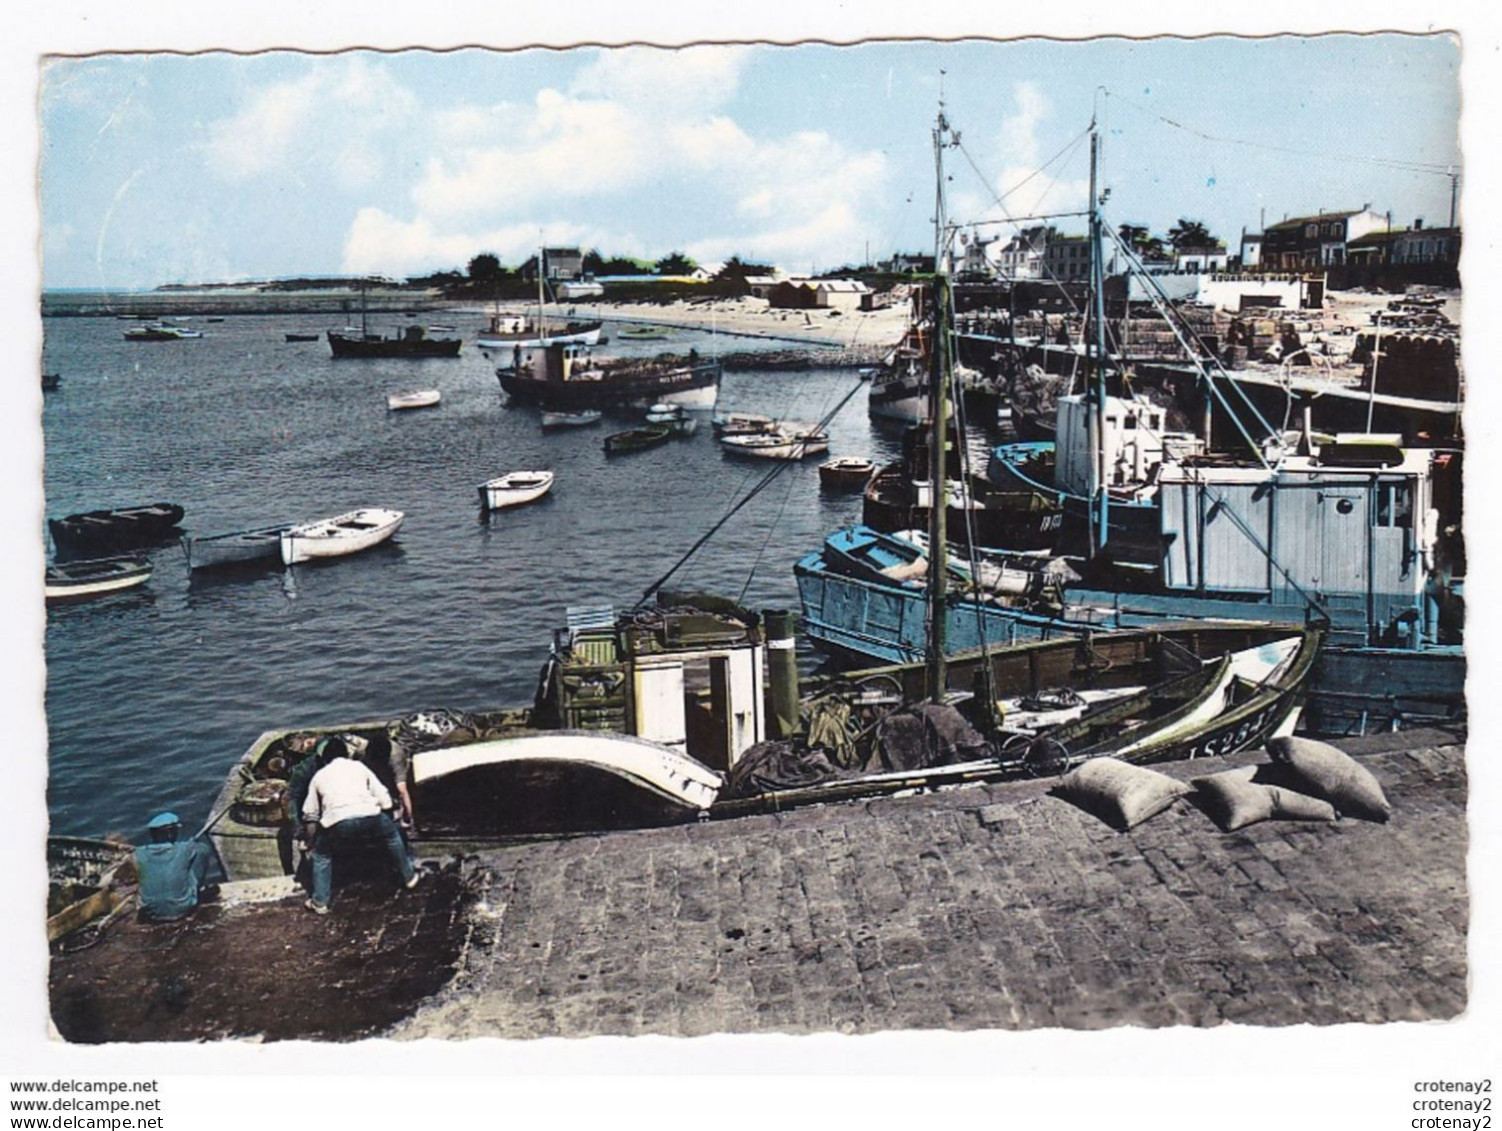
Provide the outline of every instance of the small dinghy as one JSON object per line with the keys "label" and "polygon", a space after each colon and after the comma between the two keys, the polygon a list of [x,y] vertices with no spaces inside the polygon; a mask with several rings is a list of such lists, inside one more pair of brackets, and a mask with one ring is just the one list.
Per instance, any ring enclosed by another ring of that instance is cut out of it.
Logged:
{"label": "small dinghy", "polygon": [[280,558],[280,535],[290,528],[288,523],[215,535],[185,538],[184,543],[190,570],[228,567]]}
{"label": "small dinghy", "polygon": [[553,429],[588,426],[599,423],[603,414],[598,410],[586,410],[577,412],[557,411],[544,411],[540,415],[542,429]]}
{"label": "small dinghy", "polygon": [[766,459],[795,460],[826,453],[828,449],[828,434],[816,429],[794,431],[782,428],[763,433],[740,435],[721,434],[720,440],[723,450],[727,453]]}
{"label": "small dinghy", "polygon": [[284,335],[285,341],[289,343],[312,342],[316,342],[320,340],[320,335],[316,333],[285,332]]}
{"label": "small dinghy", "polygon": [[365,550],[389,539],[400,527],[404,518],[403,512],[381,508],[361,508],[333,518],[295,525],[281,532],[279,542],[282,561],[288,566],[312,559],[342,556]]}
{"label": "small dinghy", "polygon": [[669,428],[676,436],[691,436],[697,428],[697,422],[683,406],[670,403],[659,403],[651,406],[646,415],[646,421],[649,426],[660,426]]}
{"label": "small dinghy", "polygon": [[659,445],[674,435],[673,429],[663,425],[648,425],[641,428],[628,430],[607,436],[604,441],[604,449],[607,454],[619,454],[644,450]]}
{"label": "small dinghy", "polygon": [[441,392],[435,388],[426,390],[413,390],[394,392],[387,396],[388,409],[392,411],[414,409],[435,406],[441,402]]}
{"label": "small dinghy", "polygon": [[547,470],[513,471],[481,484],[478,489],[482,506],[488,511],[525,504],[539,499],[552,488],[555,477],[554,472]]}
{"label": "small dinghy", "polygon": [[146,559],[138,554],[53,564],[45,570],[44,593],[47,601],[59,601],[86,598],[136,587],[144,583],[151,576],[152,568]]}
{"label": "small dinghy", "polygon": [[819,470],[821,485],[826,487],[840,489],[854,489],[864,486],[876,469],[872,461],[859,457],[838,457],[820,465]]}

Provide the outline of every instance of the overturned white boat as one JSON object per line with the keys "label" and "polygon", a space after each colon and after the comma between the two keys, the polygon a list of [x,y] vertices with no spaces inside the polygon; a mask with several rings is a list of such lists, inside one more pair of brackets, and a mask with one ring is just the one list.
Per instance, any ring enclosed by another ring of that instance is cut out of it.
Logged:
{"label": "overturned white boat", "polygon": [[388,410],[396,411],[436,406],[441,402],[441,391],[436,389],[412,390],[393,392],[387,396]]}
{"label": "overturned white boat", "polygon": [[404,518],[404,512],[382,508],[362,508],[331,518],[292,526],[280,533],[281,560],[288,566],[313,559],[342,556],[368,549],[389,539],[400,527]]}
{"label": "overturned white boat", "polygon": [[439,831],[450,828],[509,835],[630,828],[689,821],[708,810],[723,784],[720,774],[674,748],[638,737],[594,731],[552,731],[426,750],[413,755],[411,771],[425,829]]}
{"label": "overturned white boat", "polygon": [[479,485],[478,489],[482,506],[488,510],[500,509],[525,504],[539,499],[550,490],[554,483],[555,473],[549,470],[511,471]]}

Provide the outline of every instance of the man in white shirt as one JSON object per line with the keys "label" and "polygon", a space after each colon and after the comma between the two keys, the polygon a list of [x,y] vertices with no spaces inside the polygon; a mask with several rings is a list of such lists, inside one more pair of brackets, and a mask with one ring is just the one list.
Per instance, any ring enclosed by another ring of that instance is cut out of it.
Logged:
{"label": "man in white shirt", "polygon": [[328,763],[313,776],[302,809],[305,841],[312,844],[312,897],[305,905],[317,914],[327,914],[330,905],[334,854],[347,847],[382,842],[404,888],[416,887],[419,876],[406,852],[399,828],[391,817],[392,800],[388,791],[339,737],[324,739],[320,753]]}

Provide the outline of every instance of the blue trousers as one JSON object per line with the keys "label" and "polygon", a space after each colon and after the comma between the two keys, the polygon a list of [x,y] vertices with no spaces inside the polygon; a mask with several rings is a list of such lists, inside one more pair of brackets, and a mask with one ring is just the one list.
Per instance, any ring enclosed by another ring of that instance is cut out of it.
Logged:
{"label": "blue trousers", "polygon": [[327,907],[331,899],[334,855],[353,847],[364,847],[378,843],[383,845],[402,883],[409,883],[414,873],[414,867],[404,845],[400,829],[388,814],[382,813],[370,816],[348,819],[318,830],[312,852],[312,898],[316,902]]}

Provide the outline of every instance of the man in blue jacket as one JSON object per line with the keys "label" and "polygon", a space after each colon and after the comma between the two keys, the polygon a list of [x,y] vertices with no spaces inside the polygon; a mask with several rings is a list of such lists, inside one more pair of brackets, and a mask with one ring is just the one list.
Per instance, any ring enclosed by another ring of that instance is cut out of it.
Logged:
{"label": "man in blue jacket", "polygon": [[137,848],[134,853],[138,875],[140,908],[146,918],[156,921],[169,921],[179,919],[191,913],[198,904],[207,887],[206,880],[212,856],[211,847],[197,836],[184,842],[178,840],[181,831],[180,820],[174,812],[163,812],[147,823],[151,843]]}

